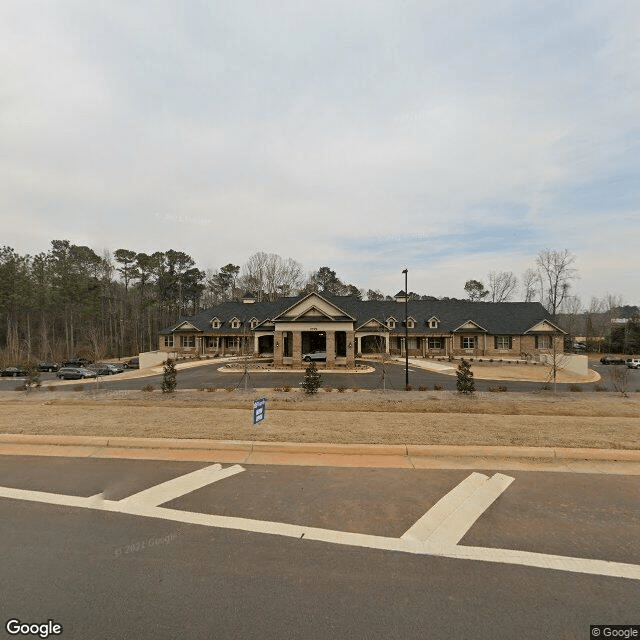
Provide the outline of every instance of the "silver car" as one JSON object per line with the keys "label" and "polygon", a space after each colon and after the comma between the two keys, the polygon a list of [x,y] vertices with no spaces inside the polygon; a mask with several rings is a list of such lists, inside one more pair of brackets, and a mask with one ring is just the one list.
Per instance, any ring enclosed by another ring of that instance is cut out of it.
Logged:
{"label": "silver car", "polygon": [[302,360],[306,362],[326,360],[327,354],[326,350],[315,350],[302,355]]}

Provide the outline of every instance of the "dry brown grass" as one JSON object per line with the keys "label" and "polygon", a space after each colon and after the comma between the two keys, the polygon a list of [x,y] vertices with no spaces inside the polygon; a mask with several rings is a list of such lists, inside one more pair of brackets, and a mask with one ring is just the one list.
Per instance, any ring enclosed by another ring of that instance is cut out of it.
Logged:
{"label": "dry brown grass", "polygon": [[[0,431],[8,433],[199,438],[235,440],[360,443],[454,444],[552,446],[640,449],[640,394],[626,398],[610,393],[555,394],[548,392],[533,394],[479,394],[475,397],[460,397],[450,392],[394,392],[364,391],[310,396],[294,391],[259,390],[254,392],[235,391],[223,394],[203,394],[196,391],[180,391],[172,395],[150,394],[135,391],[109,392],[87,392],[81,395],[64,393],[0,394]],[[253,397],[268,397],[266,420],[258,425],[250,424]]]}

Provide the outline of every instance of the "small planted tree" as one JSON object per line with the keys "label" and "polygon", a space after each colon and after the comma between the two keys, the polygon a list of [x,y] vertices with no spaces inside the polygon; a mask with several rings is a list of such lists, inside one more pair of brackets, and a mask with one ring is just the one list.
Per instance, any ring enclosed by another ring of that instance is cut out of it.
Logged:
{"label": "small planted tree", "polygon": [[474,393],[475,389],[475,385],[470,363],[464,359],[462,359],[457,370],[457,381],[456,385],[459,393],[468,394]]}
{"label": "small planted tree", "polygon": [[161,387],[162,389],[162,393],[171,393],[175,392],[177,385],[177,371],[175,365],[175,361],[169,357],[166,362],[163,369],[163,378]]}
{"label": "small planted tree", "polygon": [[322,385],[322,378],[317,369],[315,362],[312,361],[306,369],[304,378],[301,385],[304,389],[306,394],[315,394]]}
{"label": "small planted tree", "polygon": [[41,388],[40,373],[35,366],[32,365],[28,367],[28,374],[25,381],[25,388],[28,392],[33,388]]}

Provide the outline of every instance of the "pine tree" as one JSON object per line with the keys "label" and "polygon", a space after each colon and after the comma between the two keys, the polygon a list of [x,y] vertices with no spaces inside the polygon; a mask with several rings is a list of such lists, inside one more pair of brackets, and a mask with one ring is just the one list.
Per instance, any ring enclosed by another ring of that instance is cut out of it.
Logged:
{"label": "pine tree", "polygon": [[177,376],[177,371],[175,365],[175,361],[169,357],[166,362],[164,366],[163,373],[163,379],[161,387],[163,393],[171,393],[175,392],[177,384],[176,378]]}
{"label": "pine tree", "polygon": [[305,390],[305,394],[313,394],[317,393],[319,387],[322,386],[322,376],[318,373],[315,362],[312,361],[305,371],[305,376],[301,385]]}
{"label": "pine tree", "polygon": [[468,394],[472,394],[475,390],[475,386],[470,364],[467,360],[462,359],[457,370],[457,381],[456,385],[459,393]]}

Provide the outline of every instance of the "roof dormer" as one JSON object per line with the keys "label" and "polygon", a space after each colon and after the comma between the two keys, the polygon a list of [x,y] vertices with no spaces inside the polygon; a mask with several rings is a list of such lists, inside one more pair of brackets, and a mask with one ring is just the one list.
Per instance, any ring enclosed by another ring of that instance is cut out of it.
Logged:
{"label": "roof dormer", "polygon": [[219,318],[215,317],[211,320],[211,324],[212,328],[216,329],[220,328],[221,324]]}
{"label": "roof dormer", "polygon": [[251,329],[253,329],[257,326],[259,322],[257,318],[256,317],[252,317],[250,321],[250,325]]}
{"label": "roof dormer", "polygon": [[230,321],[230,324],[231,328],[235,329],[240,328],[241,324],[241,323],[240,319],[234,316]]}
{"label": "roof dormer", "polygon": [[428,319],[426,323],[429,328],[433,329],[438,328],[440,323],[440,319],[436,316],[433,316]]}
{"label": "roof dormer", "polygon": [[387,318],[386,323],[387,327],[390,329],[394,329],[396,325],[397,321],[394,317],[391,316]]}

